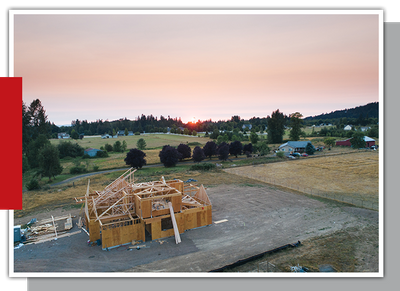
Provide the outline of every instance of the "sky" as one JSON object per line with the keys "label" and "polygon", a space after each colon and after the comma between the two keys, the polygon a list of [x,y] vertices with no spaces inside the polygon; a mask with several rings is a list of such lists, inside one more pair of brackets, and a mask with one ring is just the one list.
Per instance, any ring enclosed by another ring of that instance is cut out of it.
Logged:
{"label": "sky", "polygon": [[379,101],[379,14],[239,14],[130,14],[120,15],[50,14],[14,15],[14,76],[23,78],[23,100],[28,105],[36,98],[41,100],[50,121],[58,125],[68,125],[75,119],[94,121],[98,119],[113,121],[122,118],[134,119],[142,114],[146,115],[179,117],[185,122],[196,120],[227,120],[238,114],[243,120],[254,117],[265,117],[277,109],[288,115],[298,111],[305,117],[358,106]]}

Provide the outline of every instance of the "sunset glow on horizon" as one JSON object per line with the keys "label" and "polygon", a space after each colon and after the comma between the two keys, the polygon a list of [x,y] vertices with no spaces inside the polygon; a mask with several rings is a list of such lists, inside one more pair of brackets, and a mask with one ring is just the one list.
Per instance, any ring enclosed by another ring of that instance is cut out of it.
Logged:
{"label": "sunset glow on horizon", "polygon": [[184,123],[200,120],[226,120],[237,114],[244,120],[254,117],[265,117],[277,109],[287,115],[298,111],[305,117],[358,106],[379,101],[379,14],[263,14],[180,14],[117,14],[113,15],[81,14],[23,14],[14,16],[14,76],[23,78],[24,101],[28,106],[35,98],[41,100],[50,121],[58,125],[65,125],[76,119],[94,121],[98,119],[111,120],[126,118],[133,120],[140,115],[180,117]]}

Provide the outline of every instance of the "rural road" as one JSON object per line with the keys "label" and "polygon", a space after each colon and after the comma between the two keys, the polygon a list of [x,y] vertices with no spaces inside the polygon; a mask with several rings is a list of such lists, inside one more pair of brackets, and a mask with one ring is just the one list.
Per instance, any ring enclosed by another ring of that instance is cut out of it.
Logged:
{"label": "rural road", "polygon": [[[122,171],[130,169],[129,167],[127,168],[123,168],[113,169],[95,172],[88,173],[80,175],[67,179],[63,181],[51,184],[50,186],[58,186],[67,183],[72,182],[76,180],[90,176],[107,173],[119,171]],[[154,164],[143,166],[143,168],[157,167],[161,167],[164,165],[160,163],[161,164]],[[229,159],[230,161],[234,161],[243,159],[247,159],[245,158],[236,158],[234,159]],[[180,164],[190,163],[193,161],[186,161],[184,162],[180,162]],[[208,160],[207,160],[203,162],[208,162]]]}

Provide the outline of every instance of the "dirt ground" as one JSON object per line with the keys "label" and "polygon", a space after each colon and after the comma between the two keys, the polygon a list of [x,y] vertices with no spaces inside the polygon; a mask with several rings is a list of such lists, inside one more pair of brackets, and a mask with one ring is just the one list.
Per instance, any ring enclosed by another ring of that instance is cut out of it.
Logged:
{"label": "dirt ground", "polygon": [[[302,242],[302,246],[293,250],[300,253],[289,255],[292,259],[301,257],[313,250],[323,248],[320,244],[333,237],[335,243],[317,263],[309,263],[310,265],[331,263],[330,256],[341,251],[341,245],[351,244],[351,248],[344,248],[342,257],[336,260],[352,255],[353,272],[379,272],[378,257],[378,212],[354,207],[326,200],[312,198],[299,194],[284,191],[266,184],[253,186],[222,185],[206,188],[213,207],[213,225],[187,231],[181,235],[182,242],[176,246],[174,237],[145,242],[146,248],[138,250],[122,246],[104,252],[100,246],[87,246],[88,237],[84,232],[57,240],[34,245],[26,245],[14,250],[14,273],[49,272],[208,272],[289,243]],[[76,208],[47,211],[16,219],[14,224],[25,224],[32,218],[42,219],[71,213],[75,217],[73,221],[75,225],[81,210]],[[275,264],[282,260],[281,271],[285,271],[285,266],[297,262],[284,257],[284,252],[276,255]],[[335,265],[335,268],[345,272],[351,270]],[[78,230],[76,224],[71,232]],[[214,223],[226,219],[226,222]],[[343,232],[351,235],[343,236]]]}

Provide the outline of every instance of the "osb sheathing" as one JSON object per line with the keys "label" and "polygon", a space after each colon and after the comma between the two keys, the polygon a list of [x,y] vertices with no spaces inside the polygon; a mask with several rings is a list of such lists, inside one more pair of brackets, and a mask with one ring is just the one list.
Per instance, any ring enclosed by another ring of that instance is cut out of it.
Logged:
{"label": "osb sheathing", "polygon": [[[180,180],[165,181],[162,177],[161,181],[154,181],[145,183],[135,184],[133,177],[134,170],[130,169],[109,185],[101,192],[89,192],[89,184],[86,195],[78,200],[86,202],[85,209],[87,225],[91,242],[101,239],[103,250],[136,241],[145,241],[146,229],[150,234],[152,240],[173,236],[174,228],[162,229],[162,220],[171,220],[170,210],[166,208],[156,209],[155,205],[161,205],[163,201],[171,201],[173,208],[174,214],[179,233],[182,233],[187,230],[212,224],[212,206],[203,186],[198,187],[190,184],[185,184]],[[186,196],[184,205],[181,201]],[[188,197],[191,202],[187,202]]]}

